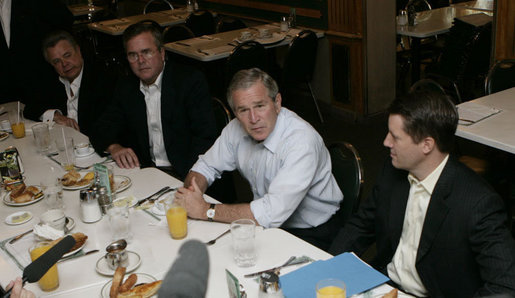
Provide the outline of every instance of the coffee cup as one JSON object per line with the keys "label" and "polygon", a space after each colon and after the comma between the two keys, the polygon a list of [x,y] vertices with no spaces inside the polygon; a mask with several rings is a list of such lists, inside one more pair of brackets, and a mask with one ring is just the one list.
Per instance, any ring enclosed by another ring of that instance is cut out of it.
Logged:
{"label": "coffee cup", "polygon": [[110,244],[105,248],[107,252],[104,257],[109,267],[113,270],[121,266],[124,267],[128,267],[129,263],[128,253],[126,252],[127,242],[122,239],[114,242]]}
{"label": "coffee cup", "polygon": [[242,31],[240,34],[240,40],[244,41],[247,40],[251,39],[252,35],[250,31]]}
{"label": "coffee cup", "polygon": [[267,28],[260,28],[259,31],[260,37],[263,38],[270,38],[272,35],[269,29]]}
{"label": "coffee cup", "polygon": [[47,224],[53,228],[63,231],[65,228],[66,221],[66,217],[64,211],[61,209],[52,209],[47,211],[40,216],[40,219],[42,223]]}
{"label": "coffee cup", "polygon": [[85,142],[82,142],[75,145],[75,154],[78,155],[85,155],[89,153],[90,149],[89,143]]}

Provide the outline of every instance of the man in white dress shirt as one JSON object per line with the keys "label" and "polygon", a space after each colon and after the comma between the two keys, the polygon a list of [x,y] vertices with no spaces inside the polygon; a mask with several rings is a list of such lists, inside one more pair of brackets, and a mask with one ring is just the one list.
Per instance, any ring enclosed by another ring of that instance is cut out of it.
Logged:
{"label": "man in white dress shirt", "polygon": [[[276,82],[267,74],[255,68],[237,72],[231,82],[227,92],[228,101],[237,119],[233,119],[225,128],[215,143],[205,154],[200,156],[185,180],[185,187],[179,189],[176,195],[176,201],[186,207],[189,217],[213,221],[229,222],[242,218],[248,218],[267,228],[280,227],[326,250],[340,224],[336,214],[343,196],[332,174],[330,156],[320,135],[307,123],[290,110],[281,107],[281,99]],[[207,204],[202,197],[208,186],[225,171],[231,171],[236,169],[250,182],[254,198],[250,204]]]}

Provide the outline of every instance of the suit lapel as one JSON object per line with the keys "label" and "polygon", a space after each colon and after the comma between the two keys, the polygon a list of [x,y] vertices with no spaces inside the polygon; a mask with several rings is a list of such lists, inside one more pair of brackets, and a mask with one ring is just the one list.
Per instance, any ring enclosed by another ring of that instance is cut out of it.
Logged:
{"label": "suit lapel", "polygon": [[427,253],[430,249],[436,236],[439,232],[442,224],[448,215],[449,209],[447,205],[446,200],[450,193],[451,189],[452,180],[455,174],[455,165],[450,157],[435,186],[426,214],[423,226],[417,254],[417,258],[416,263],[418,263]]}

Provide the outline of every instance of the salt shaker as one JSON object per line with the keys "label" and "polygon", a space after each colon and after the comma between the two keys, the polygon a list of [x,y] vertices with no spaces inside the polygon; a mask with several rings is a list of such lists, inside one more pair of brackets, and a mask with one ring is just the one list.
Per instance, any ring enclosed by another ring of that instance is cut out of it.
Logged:
{"label": "salt shaker", "polygon": [[97,197],[96,192],[90,189],[80,190],[80,205],[81,211],[80,209],[81,220],[86,223],[92,223],[97,221],[102,218],[102,212],[99,205],[97,201]]}
{"label": "salt shaker", "polygon": [[258,298],[285,298],[281,288],[278,275],[274,272],[265,272],[260,275],[259,289]]}
{"label": "salt shaker", "polygon": [[400,10],[400,12],[398,18],[398,25],[403,26],[407,25],[408,21],[408,15],[406,10]]}
{"label": "salt shaker", "polygon": [[186,8],[188,13],[190,13],[194,11],[194,7],[193,2],[192,0],[187,0],[187,6]]}
{"label": "salt shaker", "polygon": [[288,24],[287,17],[284,16],[281,18],[280,29],[283,33],[284,32],[288,31]]}

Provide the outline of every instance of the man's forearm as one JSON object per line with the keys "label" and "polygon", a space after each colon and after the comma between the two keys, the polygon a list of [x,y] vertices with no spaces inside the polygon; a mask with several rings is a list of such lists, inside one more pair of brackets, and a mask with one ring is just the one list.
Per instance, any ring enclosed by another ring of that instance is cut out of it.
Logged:
{"label": "man's forearm", "polygon": [[224,222],[229,223],[235,220],[245,218],[254,220],[258,224],[255,219],[250,207],[249,202],[244,204],[219,204],[215,206],[215,213],[214,220],[220,222]]}

